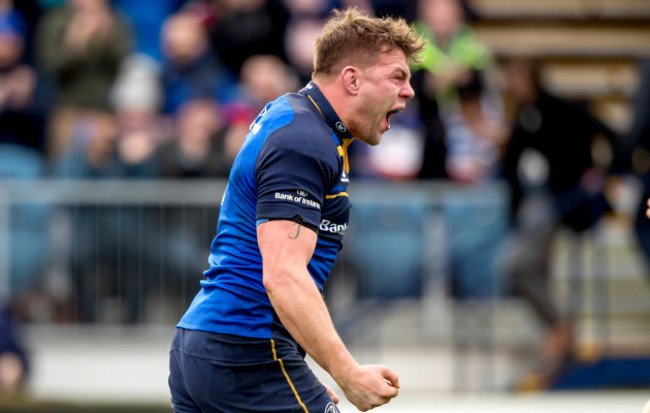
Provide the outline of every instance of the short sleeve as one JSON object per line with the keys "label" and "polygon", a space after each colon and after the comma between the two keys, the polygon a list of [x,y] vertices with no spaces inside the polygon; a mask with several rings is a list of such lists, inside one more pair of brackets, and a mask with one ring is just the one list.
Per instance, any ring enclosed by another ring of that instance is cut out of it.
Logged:
{"label": "short sleeve", "polygon": [[298,215],[307,223],[316,227],[320,225],[322,207],[327,188],[331,187],[332,177],[336,176],[337,158],[331,154],[336,153],[334,148],[309,138],[299,140],[290,136],[270,136],[261,149],[256,164],[255,174],[257,185],[257,197],[256,220],[281,219],[291,219]]}

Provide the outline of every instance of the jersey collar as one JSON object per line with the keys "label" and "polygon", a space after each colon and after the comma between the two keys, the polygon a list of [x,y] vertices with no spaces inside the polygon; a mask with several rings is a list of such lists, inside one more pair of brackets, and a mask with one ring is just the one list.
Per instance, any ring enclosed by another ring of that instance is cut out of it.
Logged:
{"label": "jersey collar", "polygon": [[311,80],[305,87],[298,92],[300,95],[307,96],[320,113],[327,124],[334,132],[341,142],[342,141],[355,138],[353,136],[347,127],[336,113],[316,84]]}

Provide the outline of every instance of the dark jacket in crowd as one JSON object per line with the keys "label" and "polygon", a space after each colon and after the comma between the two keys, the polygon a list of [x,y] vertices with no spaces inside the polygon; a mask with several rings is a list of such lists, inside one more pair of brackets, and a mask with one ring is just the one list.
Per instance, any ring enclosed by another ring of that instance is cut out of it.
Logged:
{"label": "dark jacket in crowd", "polygon": [[90,45],[81,53],[70,53],[65,46],[65,39],[66,33],[74,16],[74,12],[71,6],[63,5],[47,13],[41,21],[37,31],[36,40],[36,51],[39,65],[51,76],[56,88],[59,104],[64,105],[102,110],[110,110],[110,103],[108,98],[112,86],[118,74],[120,65],[130,52],[132,45],[132,38],[125,19],[116,13],[112,13],[112,21],[109,35],[106,40],[93,39]]}
{"label": "dark jacket in crowd", "polygon": [[522,182],[519,167],[519,162],[523,153],[528,149],[535,150],[546,159],[548,167],[548,175],[543,187],[553,195],[557,213],[561,220],[575,230],[584,230],[593,224],[609,207],[602,193],[590,194],[581,185],[581,179],[586,171],[594,166],[591,149],[592,139],[599,134],[607,138],[612,144],[616,155],[619,151],[619,140],[614,132],[590,114],[586,108],[542,91],[534,105],[519,110],[511,139],[504,158],[503,173],[512,190],[512,212],[516,213],[518,206],[528,190]]}

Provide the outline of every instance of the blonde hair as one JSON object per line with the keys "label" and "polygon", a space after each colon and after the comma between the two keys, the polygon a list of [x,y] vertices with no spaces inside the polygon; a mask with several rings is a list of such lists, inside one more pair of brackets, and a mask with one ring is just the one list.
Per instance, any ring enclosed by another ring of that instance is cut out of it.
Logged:
{"label": "blonde hair", "polygon": [[418,63],[420,59],[419,55],[425,48],[426,42],[404,19],[387,17],[381,18],[375,18],[362,15],[354,8],[349,8],[344,11],[334,10],[334,16],[325,24],[322,34],[316,39],[313,76],[333,73],[341,63],[348,61],[357,63],[372,64],[378,53],[392,51],[396,46],[402,50],[410,64]]}

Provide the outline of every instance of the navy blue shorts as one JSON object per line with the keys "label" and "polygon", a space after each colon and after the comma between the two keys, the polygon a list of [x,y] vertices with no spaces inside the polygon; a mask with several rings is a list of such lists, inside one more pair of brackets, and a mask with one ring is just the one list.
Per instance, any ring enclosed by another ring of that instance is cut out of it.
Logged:
{"label": "navy blue shorts", "polygon": [[171,346],[169,386],[171,391],[173,410],[177,413],[261,413],[266,412],[281,413],[339,413],[324,387],[309,368],[294,341],[279,335],[273,339],[256,339],[177,328]]}

